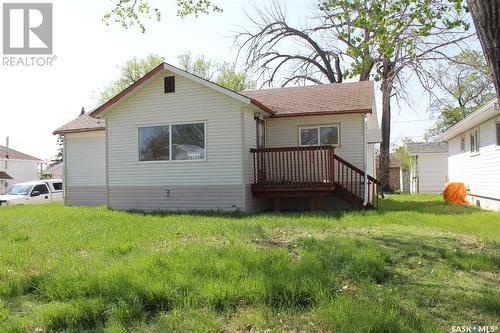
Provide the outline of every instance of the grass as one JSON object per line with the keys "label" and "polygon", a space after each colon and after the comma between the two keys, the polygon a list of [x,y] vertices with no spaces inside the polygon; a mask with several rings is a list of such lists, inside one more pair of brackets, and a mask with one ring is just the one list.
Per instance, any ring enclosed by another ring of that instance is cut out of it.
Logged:
{"label": "grass", "polygon": [[244,214],[207,212],[156,214],[111,211],[104,208],[65,207],[61,205],[16,206],[0,208],[0,332],[38,331],[169,332],[431,332],[451,331],[451,326],[500,324],[500,213],[447,205],[437,196],[391,196],[382,201],[379,211]]}

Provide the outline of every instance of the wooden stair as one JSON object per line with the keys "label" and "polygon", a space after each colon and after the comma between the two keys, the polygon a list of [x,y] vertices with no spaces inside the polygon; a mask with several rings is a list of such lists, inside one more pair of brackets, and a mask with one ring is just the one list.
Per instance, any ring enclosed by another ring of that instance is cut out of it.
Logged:
{"label": "wooden stair", "polygon": [[337,155],[333,155],[334,175],[334,185],[335,183],[334,191],[339,194],[347,200],[353,203],[358,207],[376,209],[378,206],[378,195],[380,187],[380,182],[372,176],[367,175],[368,185],[368,200],[366,206],[363,206],[364,200],[364,172],[360,169],[343,159]]}

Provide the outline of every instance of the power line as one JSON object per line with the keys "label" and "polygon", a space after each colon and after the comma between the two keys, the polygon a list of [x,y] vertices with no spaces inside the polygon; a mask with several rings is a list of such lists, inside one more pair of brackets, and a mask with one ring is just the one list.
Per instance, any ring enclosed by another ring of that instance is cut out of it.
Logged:
{"label": "power line", "polygon": [[407,120],[391,122],[392,124],[405,123],[423,122],[431,121],[434,119],[420,119],[416,120]]}

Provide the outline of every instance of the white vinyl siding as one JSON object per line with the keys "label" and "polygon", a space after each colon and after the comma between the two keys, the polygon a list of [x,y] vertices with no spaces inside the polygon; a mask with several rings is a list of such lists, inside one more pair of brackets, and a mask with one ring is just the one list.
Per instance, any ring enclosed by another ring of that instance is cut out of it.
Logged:
{"label": "white vinyl siding", "polygon": [[419,154],[417,159],[418,189],[419,193],[442,193],[444,189],[444,186],[447,181],[448,175],[448,167],[447,154],[434,154],[428,153],[426,154]]}
{"label": "white vinyl siding", "polygon": [[64,194],[66,204],[73,205],[106,205],[106,176],[105,153],[105,131],[96,131],[94,132],[74,133],[65,135],[64,146],[64,171]]}
{"label": "white vinyl siding", "polygon": [[65,165],[66,173],[65,178],[67,187],[80,186],[105,186],[106,182],[105,175],[105,131],[97,131],[93,132],[65,134]]}
{"label": "white vinyl siding", "polygon": [[[121,195],[120,188],[130,194],[133,187],[141,188],[143,195],[140,200],[147,201],[147,195],[152,202],[163,202],[157,208],[168,209],[186,208],[242,209],[244,199],[243,190],[242,127],[242,103],[191,80],[178,76],[175,80],[175,93],[164,94],[163,77],[172,74],[165,73],[138,89],[133,95],[106,114],[108,137],[108,176],[110,192],[110,207],[131,208],[142,207],[149,210],[150,206],[140,203],[132,197]],[[160,161],[144,162],[138,161],[138,127],[144,127],[180,123],[201,123],[205,123],[205,138],[206,156],[204,161],[183,160],[164,162]],[[202,199],[197,193],[205,193],[211,198]],[[234,190],[236,184],[240,190],[240,195],[235,195]],[[182,196],[184,202],[180,207],[176,202]],[[144,192],[149,185],[152,192]],[[223,188],[232,188],[230,194]],[[157,197],[158,193],[162,193],[161,197]],[[210,204],[204,204],[203,200]]]}
{"label": "white vinyl siding", "polygon": [[311,116],[301,117],[292,117],[274,118],[266,120],[267,132],[267,147],[290,147],[299,145],[299,128],[303,127],[320,126],[327,126],[333,124],[338,124],[340,128],[340,145],[335,148],[335,153],[357,167],[363,170],[363,116],[359,114],[345,115]]}
{"label": "white vinyl siding", "polygon": [[[163,77],[170,74],[165,74],[154,80],[138,91],[133,96],[110,112],[106,117],[108,133],[109,186],[155,185],[159,184],[193,185],[224,184],[241,184],[241,171],[242,167],[241,154],[241,117],[241,107],[240,102],[190,80],[176,76],[176,93],[163,94]],[[188,123],[191,122],[204,122],[206,126],[206,161],[192,164],[188,161],[180,161],[176,163],[140,163],[137,158],[138,145],[137,134],[137,127],[152,126],[173,123]]]}
{"label": "white vinyl siding", "polygon": [[470,193],[478,195],[500,199],[500,179],[499,175],[500,157],[500,150],[496,143],[496,124],[500,119],[498,117],[485,122],[479,126],[480,132],[480,155],[471,154],[470,147],[470,136],[476,128],[472,129],[464,134],[467,148],[465,152],[461,152],[461,135],[454,138],[449,141],[449,180],[455,182],[463,182],[470,189]]}
{"label": "white vinyl siding", "polygon": [[[8,159],[7,161],[4,159],[0,159],[0,171],[4,171],[13,178],[12,180],[0,181],[0,192],[2,193],[14,184],[28,181],[33,180],[39,179],[38,166],[40,162],[33,160],[18,160]],[[0,154],[4,154],[3,150]],[[7,167],[5,170],[5,165]]]}

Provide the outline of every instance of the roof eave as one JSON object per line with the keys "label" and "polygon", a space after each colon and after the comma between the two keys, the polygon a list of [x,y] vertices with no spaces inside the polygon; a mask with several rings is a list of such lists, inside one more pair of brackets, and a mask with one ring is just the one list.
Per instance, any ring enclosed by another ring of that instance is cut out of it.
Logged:
{"label": "roof eave", "polygon": [[[437,136],[436,141],[447,141],[463,133],[471,128],[475,127],[479,125],[483,122],[488,120],[496,116],[500,115],[500,109],[499,105],[496,100],[492,100],[492,101],[486,104],[478,110],[474,112],[451,127],[441,134]],[[480,123],[475,124],[474,120],[476,120]],[[481,115],[487,115],[482,119]],[[488,115],[489,112],[492,115]],[[478,117],[481,117],[479,120]]]}
{"label": "roof eave", "polygon": [[275,112],[257,100],[252,98],[250,100],[252,104],[256,106],[260,109],[272,115],[272,116],[276,114]]}
{"label": "roof eave", "polygon": [[292,117],[314,116],[327,115],[331,115],[352,114],[365,114],[372,113],[372,109],[360,109],[359,110],[355,110],[333,111],[312,112],[294,113],[274,113],[273,118]]}
{"label": "roof eave", "polygon": [[57,130],[53,132],[53,135],[61,135],[73,133],[92,132],[105,130],[105,127],[97,127],[95,128],[90,128],[63,130]]}

